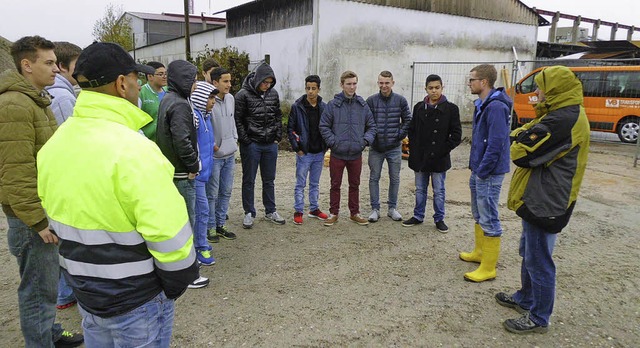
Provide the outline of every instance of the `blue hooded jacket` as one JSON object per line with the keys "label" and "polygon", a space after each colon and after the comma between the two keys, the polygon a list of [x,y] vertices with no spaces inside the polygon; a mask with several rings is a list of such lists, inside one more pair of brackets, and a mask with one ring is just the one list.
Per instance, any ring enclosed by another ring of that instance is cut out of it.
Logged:
{"label": "blue hooded jacket", "polygon": [[485,179],[492,175],[504,174],[510,172],[510,127],[509,120],[512,101],[506,94],[503,88],[492,89],[485,100],[478,99],[474,102],[475,106],[471,148],[469,162],[469,168],[481,179]]}
{"label": "blue hooded jacket", "polygon": [[194,107],[194,112],[199,120],[197,127],[197,136],[199,155],[202,168],[196,177],[196,180],[203,182],[207,182],[211,176],[213,164],[213,159],[215,139],[214,132],[211,121],[211,114],[207,113],[206,114]]}

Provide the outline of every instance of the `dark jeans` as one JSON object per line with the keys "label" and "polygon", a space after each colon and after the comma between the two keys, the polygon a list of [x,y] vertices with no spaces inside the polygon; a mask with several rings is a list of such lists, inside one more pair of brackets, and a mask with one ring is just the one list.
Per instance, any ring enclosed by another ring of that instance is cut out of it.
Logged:
{"label": "dark jeans", "polygon": [[265,214],[269,214],[276,211],[275,194],[275,185],[274,185],[278,152],[278,145],[274,143],[260,144],[262,143],[251,143],[249,144],[240,144],[240,151],[242,166],[242,202],[245,215],[250,212],[254,218],[256,214],[254,202],[254,195],[255,183],[258,167],[260,168],[260,173],[262,181],[262,198],[265,209]]}
{"label": "dark jeans", "polygon": [[330,214],[339,215],[340,205],[340,193],[344,169],[347,169],[349,187],[348,200],[348,205],[351,215],[359,214],[359,189],[362,164],[362,157],[352,160],[343,160],[330,156],[330,178],[331,182],[330,195]]}
{"label": "dark jeans", "polygon": [[58,247],[54,244],[46,244],[36,231],[27,226],[18,218],[7,216],[9,228],[7,233],[9,250],[16,258],[18,263],[20,276],[20,284],[18,290],[18,296],[21,328],[26,347],[54,347],[53,342],[61,338],[62,330],[60,324],[55,324],[57,291],[60,271],[58,257]]}
{"label": "dark jeans", "polygon": [[513,295],[513,299],[522,307],[530,310],[530,319],[538,325],[547,326],[553,310],[555,296],[556,268],[552,256],[557,234],[549,233],[543,229],[522,220],[522,232],[519,249],[519,254],[522,258],[521,271],[521,288]]}

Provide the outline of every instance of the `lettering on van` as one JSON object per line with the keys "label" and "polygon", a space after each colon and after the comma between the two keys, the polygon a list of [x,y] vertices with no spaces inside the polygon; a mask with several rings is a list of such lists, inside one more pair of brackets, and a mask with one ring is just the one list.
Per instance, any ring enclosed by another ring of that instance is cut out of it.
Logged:
{"label": "lettering on van", "polygon": [[532,95],[528,97],[528,103],[531,104],[538,104],[538,97],[536,95]]}
{"label": "lettering on van", "polygon": [[630,108],[640,108],[640,100],[634,100],[614,99],[606,99],[605,102],[605,107],[608,108],[619,108],[623,107]]}

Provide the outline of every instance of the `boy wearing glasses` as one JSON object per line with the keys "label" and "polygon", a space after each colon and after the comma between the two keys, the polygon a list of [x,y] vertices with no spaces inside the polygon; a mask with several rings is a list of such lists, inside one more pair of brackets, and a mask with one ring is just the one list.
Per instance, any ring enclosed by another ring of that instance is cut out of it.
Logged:
{"label": "boy wearing glasses", "polygon": [[142,128],[142,130],[149,139],[155,142],[156,140],[157,116],[160,102],[166,93],[167,91],[167,71],[164,65],[159,62],[152,61],[146,64],[156,70],[153,74],[147,74],[147,83],[141,87],[140,94],[140,101],[139,105],[142,110],[151,116],[153,120]]}
{"label": "boy wearing glasses", "polygon": [[502,232],[498,211],[499,197],[504,175],[510,171],[510,142],[509,138],[510,128],[510,113],[512,102],[503,89],[494,87],[497,76],[497,71],[493,65],[484,64],[474,67],[470,72],[468,83],[471,93],[480,97],[474,102],[475,106],[473,121],[472,140],[469,163],[471,174],[469,183],[471,194],[471,208],[475,223],[475,249],[470,253],[462,252],[459,256],[463,261],[481,263],[475,271],[463,274],[466,281],[480,282],[493,279],[496,275],[496,265],[500,250],[500,239]]}

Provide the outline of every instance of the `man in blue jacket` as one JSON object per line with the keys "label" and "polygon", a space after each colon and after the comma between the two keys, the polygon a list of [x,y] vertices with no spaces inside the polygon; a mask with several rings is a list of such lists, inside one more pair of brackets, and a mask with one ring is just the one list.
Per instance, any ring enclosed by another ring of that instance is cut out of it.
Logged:
{"label": "man in blue jacket", "polygon": [[372,210],[368,222],[377,222],[380,216],[379,183],[384,159],[387,161],[389,174],[388,209],[387,216],[396,221],[401,221],[402,217],[397,208],[397,203],[400,178],[400,172],[402,159],[401,142],[406,136],[410,121],[412,117],[408,103],[404,97],[393,92],[394,81],[392,73],[388,71],[382,71],[378,77],[378,86],[380,91],[367,99],[367,103],[373,114],[377,131],[376,137],[369,151],[368,162],[370,170],[369,187],[371,206]]}
{"label": "man in blue jacket", "polygon": [[376,135],[376,127],[371,110],[363,98],[356,95],[358,77],[353,71],[345,71],[340,77],[342,92],[336,95],[327,105],[321,117],[320,126],[320,131],[326,143],[331,150],[330,169],[331,186],[330,191],[330,215],[325,221],[325,226],[330,226],[337,222],[340,205],[340,190],[344,169],[347,169],[349,185],[348,204],[352,221],[360,225],[366,225],[370,223],[360,215],[359,204],[359,188],[362,165],[362,153],[365,147],[373,143]]}
{"label": "man in blue jacket", "polygon": [[468,84],[472,94],[476,94],[479,98],[474,102],[475,106],[473,122],[472,142],[469,163],[471,174],[469,183],[471,192],[471,208],[475,223],[475,248],[471,253],[462,252],[459,256],[463,261],[481,263],[475,271],[465,273],[464,278],[469,281],[478,282],[494,279],[496,275],[496,265],[500,250],[500,239],[502,232],[498,211],[499,196],[505,173],[510,172],[509,136],[510,130],[509,119],[512,102],[502,88],[494,89],[494,84],[497,79],[497,72],[494,66],[485,64],[474,67],[470,73]]}
{"label": "man in blue jacket", "polygon": [[311,75],[305,78],[305,88],[306,94],[300,97],[292,106],[288,121],[287,134],[293,150],[297,153],[296,160],[296,183],[294,191],[294,224],[299,225],[303,223],[304,195],[304,189],[306,185],[307,175],[309,178],[309,210],[308,217],[324,220],[329,216],[320,210],[318,205],[319,187],[319,182],[322,171],[326,146],[319,129],[320,118],[325,108],[326,104],[319,95],[321,80],[318,75]]}

